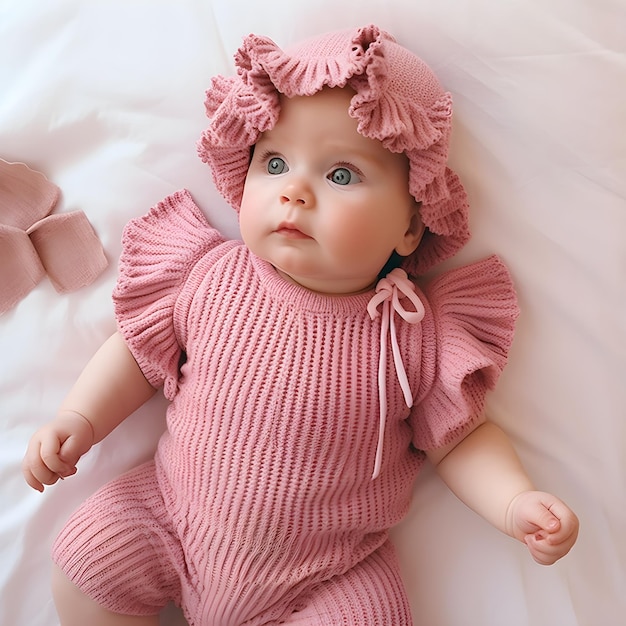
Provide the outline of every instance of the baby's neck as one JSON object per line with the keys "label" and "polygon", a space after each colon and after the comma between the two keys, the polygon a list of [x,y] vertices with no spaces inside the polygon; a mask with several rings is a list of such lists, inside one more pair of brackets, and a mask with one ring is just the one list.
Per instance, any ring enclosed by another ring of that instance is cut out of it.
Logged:
{"label": "baby's neck", "polygon": [[282,270],[275,266],[273,266],[276,272],[285,280],[302,288],[315,293],[326,296],[333,297],[349,296],[356,295],[370,291],[375,287],[377,281],[374,281],[361,288],[355,289],[342,289],[340,284],[337,289],[328,289],[328,283],[318,285],[314,283],[308,284],[304,284]]}

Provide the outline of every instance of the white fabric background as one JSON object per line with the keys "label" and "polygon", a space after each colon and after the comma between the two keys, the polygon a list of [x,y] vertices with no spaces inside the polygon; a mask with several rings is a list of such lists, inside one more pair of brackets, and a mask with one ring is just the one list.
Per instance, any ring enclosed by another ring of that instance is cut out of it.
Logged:
{"label": "white fabric background", "polygon": [[[517,284],[522,312],[508,370],[489,402],[489,415],[509,432],[537,485],[564,498],[579,513],[582,534],[573,552],[552,568],[537,566],[518,543],[498,533],[458,502],[429,470],[419,478],[411,514],[395,533],[418,626],[619,626],[626,623],[626,331],[626,145],[626,5],[620,0],[360,0],[256,3],[251,0],[59,0],[47,3],[30,0],[0,0],[0,159],[24,162],[43,172],[63,190],[57,212],[84,209],[101,239],[111,265],[95,284],[69,295],[58,295],[47,278],[0,320],[0,626],[57,626],[48,585],[50,542],[73,508],[103,482],[150,456],[162,427],[163,402],[154,400],[85,457],[77,476],[40,494],[25,487],[19,465],[30,434],[49,418],[94,350],[115,328],[110,299],[123,224],[177,188],[188,187],[216,226],[235,237],[236,217],[213,190],[208,169],[195,157],[195,142],[204,126],[203,93],[214,73],[231,71],[232,54],[249,31],[269,35],[282,45],[322,31],[375,22],[426,59],[455,97],[456,117],[451,161],[466,185],[472,204],[473,240],[453,264],[497,251],[509,264]],[[179,623],[175,611],[163,623]]]}

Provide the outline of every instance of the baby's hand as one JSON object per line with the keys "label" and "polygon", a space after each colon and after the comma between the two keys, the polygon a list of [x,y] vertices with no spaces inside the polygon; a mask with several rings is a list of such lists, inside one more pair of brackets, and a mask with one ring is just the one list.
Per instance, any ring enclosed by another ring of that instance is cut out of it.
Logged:
{"label": "baby's hand", "polygon": [[35,432],[30,441],[22,463],[22,469],[25,480],[33,488],[41,492],[44,490],[44,485],[51,485],[62,479],[77,473],[76,464],[82,455],[88,451],[93,444],[94,438],[93,429],[87,419],[77,413],[65,412],[52,421]]}
{"label": "baby's hand", "polygon": [[506,519],[506,527],[508,533],[526,544],[534,560],[543,565],[551,565],[570,551],[576,540],[578,534],[579,522],[576,516],[567,505],[553,495],[547,493],[534,491],[526,491],[515,497],[509,506]]}

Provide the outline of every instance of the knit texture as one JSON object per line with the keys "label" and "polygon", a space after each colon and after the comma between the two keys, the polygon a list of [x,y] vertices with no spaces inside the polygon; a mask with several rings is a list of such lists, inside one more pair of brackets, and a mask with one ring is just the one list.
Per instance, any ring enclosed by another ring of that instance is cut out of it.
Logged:
{"label": "knit texture", "polygon": [[[419,325],[396,320],[398,342],[415,405],[408,409],[392,362],[387,366],[387,422],[380,476],[371,480],[379,429],[378,360],[380,348],[380,318],[371,319],[366,307],[375,292],[339,297],[323,296],[283,280],[269,264],[251,254],[240,242],[226,241],[210,226],[187,192],[181,191],[163,201],[146,216],[130,222],[125,232],[119,282],[113,295],[120,328],[141,368],[153,385],[162,385],[171,403],[167,415],[168,430],[161,438],[155,460],[155,473],[169,527],[184,548],[185,560],[174,568],[182,578],[180,595],[193,624],[264,624],[283,617],[302,605],[320,582],[342,576],[386,545],[389,528],[403,518],[408,508],[414,479],[425,457],[422,451],[445,444],[473,423],[483,408],[486,390],[494,384],[504,366],[517,312],[515,296],[505,267],[494,257],[444,275],[418,294],[426,309]],[[123,563],[90,574],[90,588],[101,588]],[[56,549],[58,561],[72,561],[72,544],[62,540]],[[104,517],[88,520],[93,534],[110,523]],[[362,607],[361,589],[343,603]],[[73,571],[88,571],[84,563],[74,562]],[[395,622],[375,621],[383,626],[396,626]]]}
{"label": "knit texture", "polygon": [[90,284],[104,271],[108,264],[103,248],[86,215],[81,211],[50,215],[60,197],[60,189],[42,174],[21,163],[10,163],[0,159],[0,315],[13,307],[35,287],[47,273],[58,293],[66,293]]}
{"label": "knit texture", "polygon": [[390,34],[373,25],[361,28],[328,33],[305,41],[284,51],[268,37],[248,35],[235,56],[236,76],[216,76],[206,94],[206,108],[210,123],[198,144],[199,156],[211,167],[215,184],[228,202],[239,209],[249,162],[250,148],[264,131],[274,128],[280,114],[279,93],[288,97],[313,95],[324,87],[351,87],[355,92],[348,113],[358,121],[358,132],[366,137],[378,140],[390,151],[405,153],[409,161],[409,191],[421,205],[420,216],[428,229],[418,251],[404,260],[403,267],[410,274],[421,274],[459,250],[469,238],[467,197],[464,188],[456,175],[447,165],[452,119],[452,98],[423,60],[397,43]]}

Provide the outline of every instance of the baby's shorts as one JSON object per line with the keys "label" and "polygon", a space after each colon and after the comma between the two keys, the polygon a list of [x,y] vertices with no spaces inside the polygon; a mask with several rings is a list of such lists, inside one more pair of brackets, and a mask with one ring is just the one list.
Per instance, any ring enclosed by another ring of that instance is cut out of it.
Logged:
{"label": "baby's shorts", "polygon": [[[202,609],[203,601],[189,578],[181,542],[171,525],[157,481],[154,463],[149,462],[134,469],[104,486],[78,508],[59,535],[53,547],[53,559],[71,581],[89,597],[110,611],[133,616],[155,615],[171,601],[184,609],[190,624],[194,626],[215,626],[213,619]],[[284,624],[290,626],[412,626],[412,620],[394,549],[389,540],[372,554],[346,572],[316,585],[295,601],[300,610],[287,615],[288,605],[259,613],[240,626]]]}
{"label": "baby's shorts", "polygon": [[89,597],[110,611],[136,616],[155,615],[171,600],[179,605],[181,597],[180,574],[185,562],[180,541],[173,531],[156,478],[154,462],[148,462],[130,471],[104,486],[82,504],[72,516],[57,538],[53,547],[53,559],[71,581]]}

